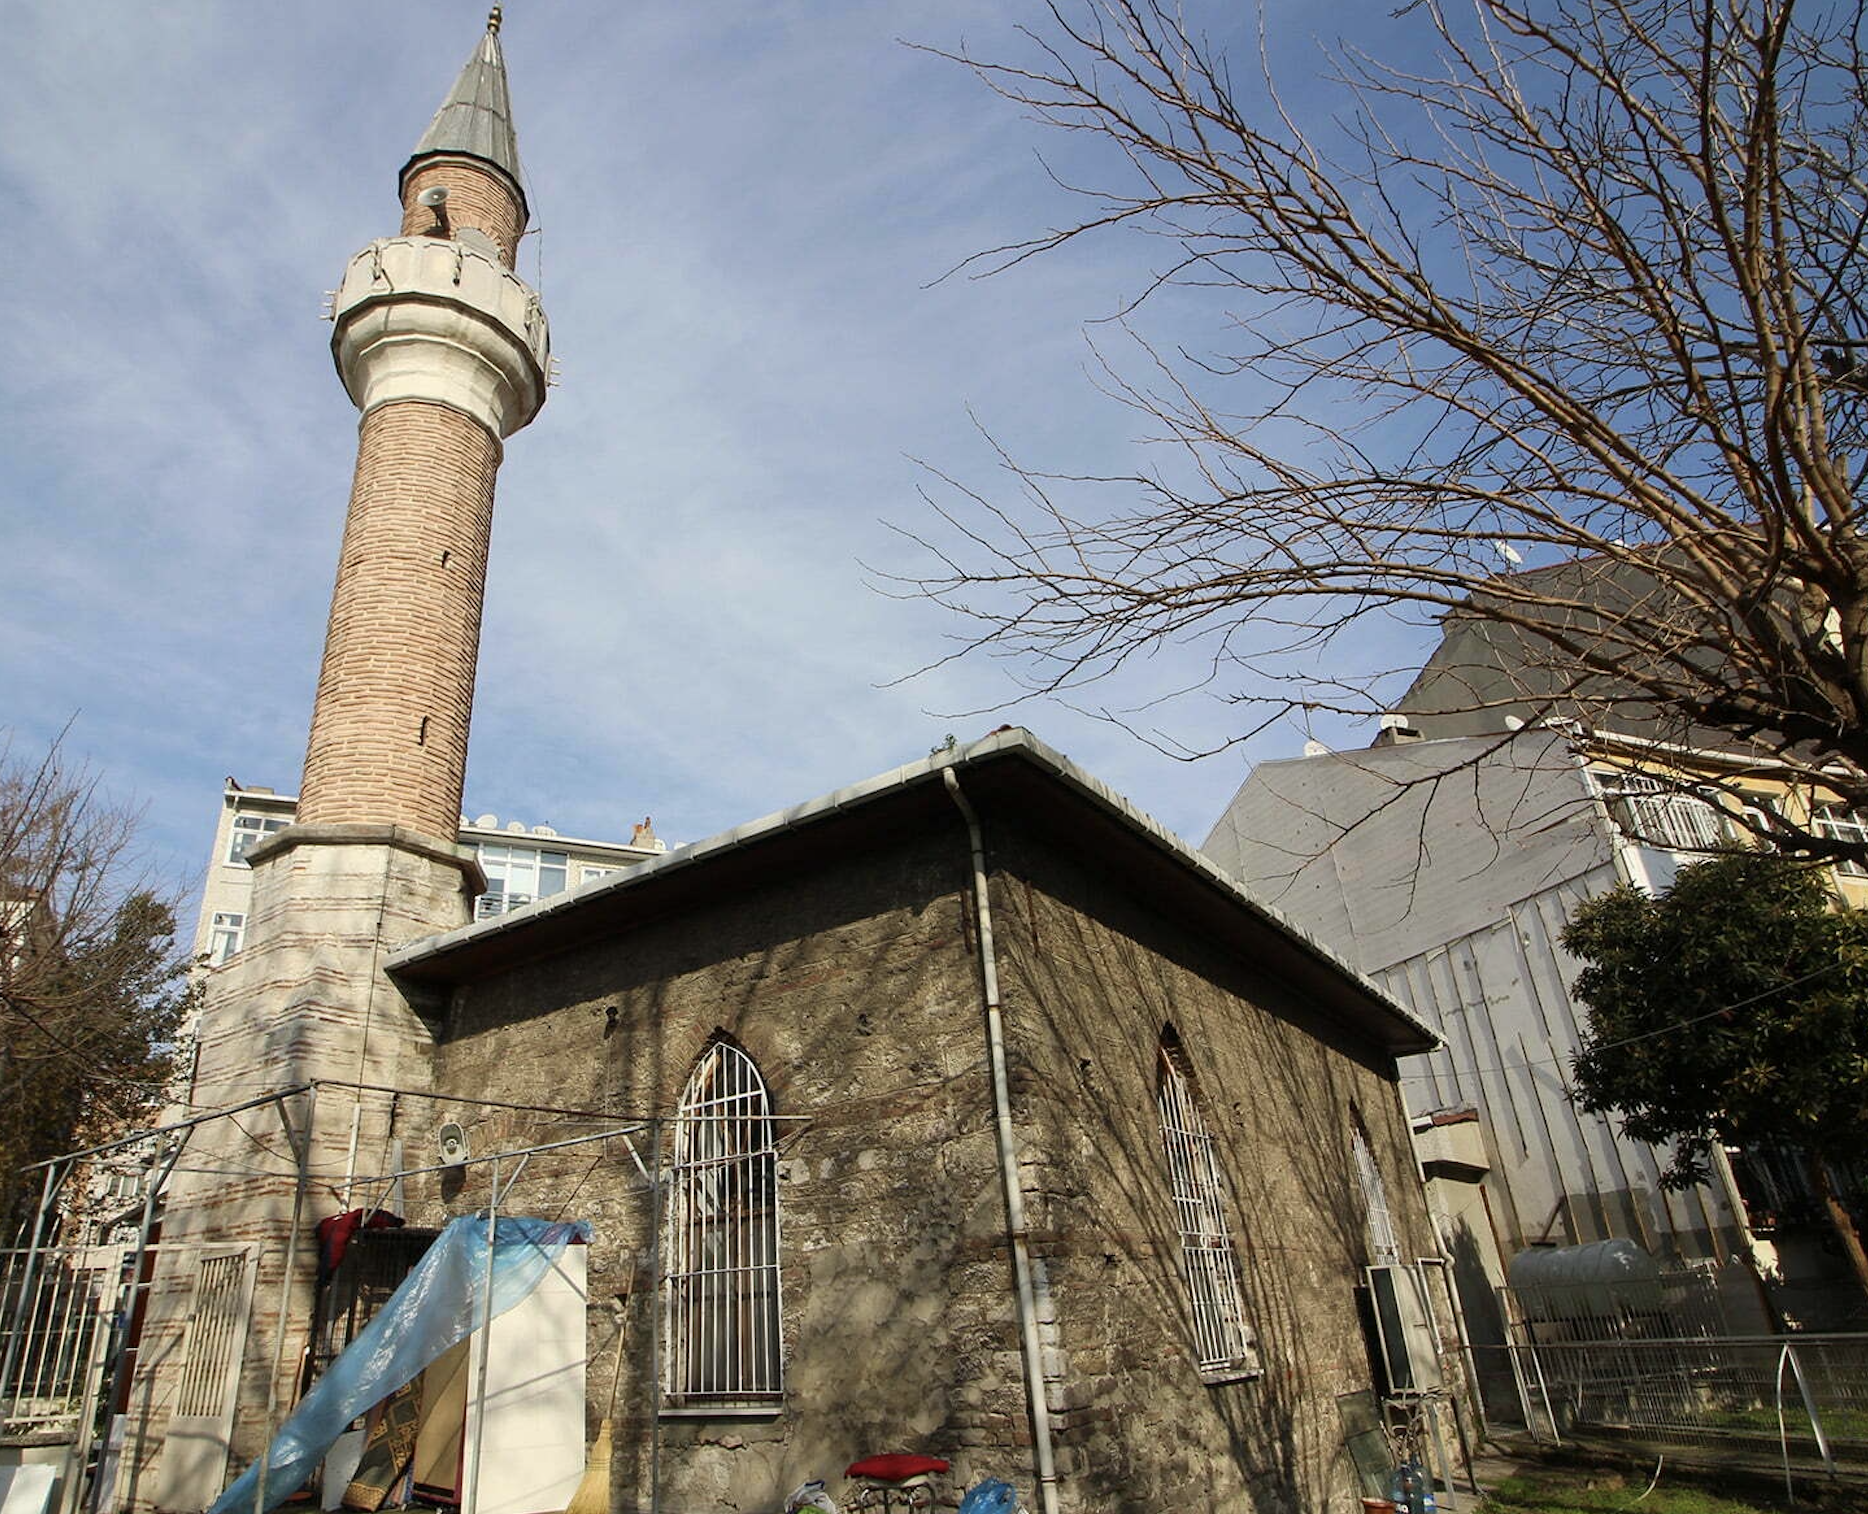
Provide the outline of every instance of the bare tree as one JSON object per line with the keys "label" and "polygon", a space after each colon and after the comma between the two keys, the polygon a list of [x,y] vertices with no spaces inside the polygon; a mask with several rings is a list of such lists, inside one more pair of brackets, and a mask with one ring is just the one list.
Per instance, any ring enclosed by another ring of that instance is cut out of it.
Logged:
{"label": "bare tree", "polygon": [[943,523],[912,534],[934,557],[897,582],[968,617],[967,646],[1012,657],[1038,689],[1061,692],[1105,676],[1169,639],[1206,639],[1211,673],[1242,706],[1241,737],[1295,711],[1374,715],[1394,706],[1398,676],[1357,672],[1356,649],[1389,616],[1495,627],[1524,676],[1512,687],[1473,681],[1470,707],[1594,720],[1633,720],[1664,741],[1722,751],[1725,764],[1685,768],[1680,781],[1745,795],[1756,827],[1796,854],[1862,860],[1868,848],[1799,816],[1755,808],[1760,773],[1868,810],[1868,541],[1861,532],[1868,409],[1868,82],[1863,5],[1729,0],[1412,1],[1435,62],[1409,69],[1350,51],[1337,59],[1338,122],[1307,130],[1262,65],[1247,91],[1170,0],[1053,0],[1024,62],[959,59],[1041,121],[1116,148],[1078,220],[973,260],[993,272],[1090,236],[1134,230],[1161,240],[1166,260],[1127,314],[1170,285],[1197,286],[1215,302],[1213,351],[1144,349],[1138,369],[1104,364],[1110,388],[1148,421],[1159,461],[1131,476],[1072,476],[1015,465],[1018,498],[998,500],[949,480],[932,498]]}
{"label": "bare tree", "polygon": [[20,1165],[59,1153],[87,1139],[106,1140],[148,1113],[164,1090],[173,1038],[190,1002],[186,957],[177,950],[174,904],[150,889],[132,863],[135,814],[104,799],[90,774],[68,769],[55,746],[41,761],[21,760],[0,745],[0,1204],[17,1199]]}

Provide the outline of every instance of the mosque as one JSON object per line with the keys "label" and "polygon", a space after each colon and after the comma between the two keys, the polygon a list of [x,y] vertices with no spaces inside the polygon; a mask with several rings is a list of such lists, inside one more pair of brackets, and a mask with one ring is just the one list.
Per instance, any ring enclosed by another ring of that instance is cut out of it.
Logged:
{"label": "mosque", "polygon": [[1011,1481],[1034,1514],[1155,1508],[1321,1510],[1355,1504],[1358,1439],[1380,1394],[1436,1399],[1458,1370],[1432,1329],[1445,1304],[1426,1259],[1438,1254],[1397,1085],[1397,1059],[1436,1044],[1419,1021],[1141,811],[1027,732],[1008,728],[694,844],[657,852],[531,903],[474,919],[487,879],[458,836],[496,477],[506,446],[546,402],[551,350],[541,298],[514,270],[528,213],[497,12],[398,179],[400,226],[352,258],[335,299],[332,352],[360,422],[356,463],[296,816],[253,840],[243,937],[210,976],[188,1118],[172,1121],[147,1300],[118,1396],[110,1475],[121,1506],[200,1511],[248,1464],[453,1218],[481,1213],[579,1224],[543,1284],[358,1420],[322,1463],[322,1501],[366,1509],[418,1502],[483,1514],[561,1510],[605,1450],[613,1510],[777,1510],[792,1487],[875,1451],[921,1452],[951,1463],[944,1499],[988,1474]]}

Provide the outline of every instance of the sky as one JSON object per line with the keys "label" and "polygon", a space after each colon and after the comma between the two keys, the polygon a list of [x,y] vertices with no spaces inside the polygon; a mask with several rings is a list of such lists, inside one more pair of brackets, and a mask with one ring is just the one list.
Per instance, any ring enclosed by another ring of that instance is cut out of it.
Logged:
{"label": "sky", "polygon": [[[923,526],[941,473],[991,493],[1007,486],[993,443],[1038,466],[1090,473],[1137,466],[1139,422],[1093,383],[1090,334],[1148,279],[1162,249],[1132,237],[1083,244],[992,278],[942,277],[970,255],[1047,229],[1073,212],[1053,174],[1095,169],[1092,146],[1050,135],[954,64],[906,44],[1006,56],[1038,0],[724,0],[708,6],[626,6],[606,0],[513,0],[502,32],[533,219],[519,271],[541,289],[563,380],[502,465],[464,811],[621,840],[645,814],[671,843],[697,839],[1010,723],[1025,725],[1186,837],[1203,838],[1255,758],[1295,755],[1304,733],[1279,727],[1248,748],[1189,765],[1060,700],[1026,698],[1004,665],[971,657],[910,677],[951,650],[956,625],[937,606],[876,592],[875,572],[914,570],[901,530]],[[0,346],[0,723],[21,755],[57,737],[117,801],[141,807],[147,860],[161,879],[188,890],[205,867],[223,779],[296,790],[353,460],[357,419],[333,372],[320,309],[354,251],[397,230],[396,175],[480,34],[485,7],[465,0],[173,0],[160,6],[0,0],[0,203],[9,283]],[[1140,718],[1195,746],[1225,740],[1238,718],[1223,698],[1199,692]],[[1172,648],[1096,699],[1138,703],[1192,679],[1198,653]],[[1314,49],[1314,11],[1276,0],[1264,12],[1282,47]],[[1155,336],[1181,341],[1217,311],[1166,301]],[[1256,28],[1250,6],[1216,8],[1217,24]]]}

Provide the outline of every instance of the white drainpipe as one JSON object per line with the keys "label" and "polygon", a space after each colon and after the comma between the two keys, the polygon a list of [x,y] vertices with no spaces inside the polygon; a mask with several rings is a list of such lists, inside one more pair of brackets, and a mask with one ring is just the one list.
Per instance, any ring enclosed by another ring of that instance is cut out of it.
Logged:
{"label": "white drainpipe", "polygon": [[969,831],[989,1063],[991,1073],[998,1148],[1007,1214],[1007,1233],[1013,1255],[1020,1331],[1042,1514],[1058,1514],[1058,1489],[1033,1283],[1023,1194],[1018,1173],[987,876],[981,830],[975,812],[962,791],[952,767],[943,772],[944,783],[966,822]]}

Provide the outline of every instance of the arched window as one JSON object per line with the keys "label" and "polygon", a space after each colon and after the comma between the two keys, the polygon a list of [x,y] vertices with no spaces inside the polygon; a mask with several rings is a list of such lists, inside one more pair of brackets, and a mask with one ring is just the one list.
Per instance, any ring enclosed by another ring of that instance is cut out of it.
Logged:
{"label": "arched window", "polygon": [[1240,1375],[1258,1371],[1256,1350],[1246,1316],[1239,1264],[1228,1223],[1224,1184],[1208,1129],[1197,1103],[1184,1050],[1171,1028],[1164,1033],[1159,1047],[1157,1100],[1179,1235],[1197,1362],[1203,1376]]}
{"label": "arched window", "polygon": [[667,1236],[665,1394],[668,1407],[754,1407],[775,1403],[782,1394],[775,1139],[768,1090],[755,1064],[740,1048],[722,1037],[704,1049],[683,1090],[676,1123]]}
{"label": "arched window", "polygon": [[1352,1156],[1362,1197],[1372,1263],[1378,1266],[1397,1264],[1400,1260],[1399,1247],[1386,1197],[1382,1176],[1358,1113],[1351,1111],[1351,1134]]}

